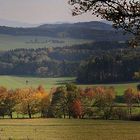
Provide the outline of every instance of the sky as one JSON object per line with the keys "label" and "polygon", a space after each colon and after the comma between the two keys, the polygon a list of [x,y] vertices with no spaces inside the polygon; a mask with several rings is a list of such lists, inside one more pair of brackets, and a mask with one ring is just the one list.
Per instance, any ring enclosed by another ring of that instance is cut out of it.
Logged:
{"label": "sky", "polygon": [[47,23],[66,22],[79,22],[88,21],[97,20],[96,17],[92,16],[91,13],[89,13],[82,15],[74,17],[71,15],[71,11],[72,7],[71,8],[69,4],[68,6],[68,0],[0,0],[0,19],[6,19],[10,20],[23,22],[32,24]]}

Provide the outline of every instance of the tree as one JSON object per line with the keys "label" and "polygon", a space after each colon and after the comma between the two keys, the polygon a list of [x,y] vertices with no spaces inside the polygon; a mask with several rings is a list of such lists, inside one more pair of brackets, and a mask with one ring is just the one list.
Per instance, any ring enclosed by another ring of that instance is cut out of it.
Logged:
{"label": "tree", "polygon": [[78,89],[76,85],[72,83],[68,83],[70,84],[66,84],[67,98],[68,113],[69,119],[71,118],[73,110],[73,105],[76,100],[79,99],[80,93],[79,95]]}
{"label": "tree", "polygon": [[11,120],[12,118],[12,114],[15,110],[16,100],[15,101],[16,97],[15,92],[12,90],[8,90],[5,97],[4,101],[6,112],[6,114],[10,116]]}
{"label": "tree", "polygon": [[15,99],[15,95],[13,90],[8,90],[4,87],[0,87],[0,116],[3,116],[3,118],[5,114],[6,115],[10,116],[11,119],[12,117],[12,113],[14,112],[14,108],[16,104]]}
{"label": "tree", "polygon": [[48,110],[50,105],[51,99],[50,94],[48,94],[42,85],[39,85],[35,91],[37,103],[38,107],[37,107],[39,112],[41,113],[41,117],[47,117],[48,113]]}
{"label": "tree", "polygon": [[82,118],[83,114],[83,110],[81,101],[79,99],[75,100],[72,104],[72,114],[74,118]]}
{"label": "tree", "polygon": [[93,88],[87,88],[83,89],[79,88],[78,92],[80,93],[80,98],[82,109],[82,118],[86,117],[85,116],[90,118],[91,117],[93,116],[93,107],[92,107],[95,101],[95,89]]}
{"label": "tree", "polygon": [[65,119],[66,115],[68,106],[67,95],[66,87],[64,86],[60,86],[62,87],[58,87],[52,94],[52,99],[51,104],[49,108],[49,112],[47,113],[49,113],[49,117],[60,117],[61,119],[62,115]]}
{"label": "tree", "polygon": [[124,93],[124,98],[127,105],[129,111],[129,115],[133,114],[132,113],[132,108],[133,104],[135,101],[135,93],[136,93],[134,89],[133,88],[129,88],[125,90]]}
{"label": "tree", "polygon": [[49,112],[48,112],[50,117],[59,117],[61,118],[63,116],[65,118],[67,114],[69,118],[74,117],[76,116],[74,115],[76,110],[75,111],[75,106],[77,106],[77,104],[79,101],[80,97],[79,96],[81,95],[79,95],[77,86],[74,84],[66,84],[66,86],[62,86],[57,88],[54,92],[53,94],[52,92],[52,97],[51,106],[50,104]]}
{"label": "tree", "polygon": [[103,116],[105,119],[109,119],[111,116],[113,109],[114,102],[115,96],[115,91],[113,87],[106,88],[104,87],[97,87],[96,90],[95,98],[95,102],[94,106],[97,107],[99,112],[101,112],[101,115],[103,112]]}
{"label": "tree", "polygon": [[38,95],[35,89],[31,88],[25,88],[21,89],[17,89],[15,92],[17,97],[16,96],[17,100],[17,105],[16,109],[17,113],[26,114],[30,117],[28,118],[32,118],[32,115],[40,112],[39,108],[40,106],[40,98],[39,100]]}
{"label": "tree", "polygon": [[39,67],[36,72],[37,74],[42,76],[46,76],[48,72],[48,67]]}
{"label": "tree", "polygon": [[97,16],[99,16],[103,19],[105,19],[113,22],[113,26],[117,29],[121,28],[122,29],[127,32],[132,33],[135,37],[136,38],[131,41],[131,44],[134,48],[137,44],[137,40],[139,43],[140,39],[140,2],[139,0],[69,0],[69,4],[73,6],[74,7],[72,13],[74,16],[77,15],[82,14],[86,12],[91,12]]}
{"label": "tree", "polygon": [[137,85],[137,90],[140,91],[140,84]]}
{"label": "tree", "polygon": [[135,96],[136,103],[137,103],[140,108],[140,91],[137,91],[136,95]]}

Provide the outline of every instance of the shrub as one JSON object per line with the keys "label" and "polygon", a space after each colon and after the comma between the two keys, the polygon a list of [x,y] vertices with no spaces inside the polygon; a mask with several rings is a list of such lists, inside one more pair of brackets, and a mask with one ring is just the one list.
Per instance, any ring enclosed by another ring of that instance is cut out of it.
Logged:
{"label": "shrub", "polygon": [[118,108],[114,108],[112,115],[112,119],[124,120],[128,118],[128,113],[127,109],[120,107]]}
{"label": "shrub", "polygon": [[140,121],[140,114],[137,114],[129,116],[129,120],[136,121]]}

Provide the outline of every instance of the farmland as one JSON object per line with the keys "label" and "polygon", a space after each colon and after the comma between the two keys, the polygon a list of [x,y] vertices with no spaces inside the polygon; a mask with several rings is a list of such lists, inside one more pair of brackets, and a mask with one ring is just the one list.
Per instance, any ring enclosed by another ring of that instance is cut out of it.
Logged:
{"label": "farmland", "polygon": [[[62,85],[66,84],[64,83],[75,82],[75,78],[73,77],[68,77],[52,78],[44,78],[34,77],[18,76],[20,77],[16,76],[0,76],[0,85],[3,86],[7,87],[9,89],[13,88],[13,89],[17,88],[26,87],[37,87],[39,85],[43,85],[46,89],[47,90],[49,91],[52,87],[56,87]],[[83,88],[87,87],[100,86],[111,86],[115,87],[117,94],[118,95],[122,95],[125,89],[129,87],[134,87],[135,89],[138,83],[124,83],[122,84],[106,84],[90,85],[78,85],[78,86]],[[28,80],[28,84],[26,84],[26,80]]]}
{"label": "farmland", "polygon": [[25,119],[17,120],[10,120],[6,119],[4,120],[0,120],[0,138],[3,139],[14,139],[14,140],[18,139],[22,139],[43,140],[94,140],[108,140],[106,139],[113,140],[139,140],[140,136],[140,123],[138,122],[117,121],[112,121],[92,120],[78,120],[70,119],[72,120],[66,119],[41,119],[23,120]]}

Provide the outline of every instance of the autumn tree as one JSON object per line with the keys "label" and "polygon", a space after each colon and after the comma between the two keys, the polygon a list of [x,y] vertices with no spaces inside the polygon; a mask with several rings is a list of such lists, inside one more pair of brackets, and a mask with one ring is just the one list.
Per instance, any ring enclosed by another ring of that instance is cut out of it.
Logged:
{"label": "autumn tree", "polygon": [[74,100],[71,106],[72,117],[73,116],[75,118],[82,118],[83,114],[83,107],[80,99],[75,99],[77,100]]}
{"label": "autumn tree", "polygon": [[28,118],[32,118],[32,115],[38,113],[39,111],[39,106],[40,100],[37,95],[35,89],[31,88],[21,88],[23,89],[18,89],[14,92],[16,92],[17,100],[17,104],[16,111],[19,113],[24,114],[22,115],[26,114],[30,117]]}
{"label": "autumn tree", "polygon": [[104,87],[97,87],[96,90],[95,98],[95,102],[94,106],[98,108],[98,111],[102,114],[103,112],[103,116],[105,119],[109,119],[111,116],[113,109],[114,102],[115,96],[115,91],[113,87],[106,88]]}
{"label": "autumn tree", "polygon": [[136,95],[135,93],[135,100],[139,107],[140,107],[140,91],[137,91]]}
{"label": "autumn tree", "polygon": [[124,91],[124,98],[128,108],[130,116],[132,113],[132,108],[135,101],[135,93],[136,93],[134,89],[130,87],[128,88]]}
{"label": "autumn tree", "polygon": [[7,94],[7,89],[4,87],[0,87],[0,116],[4,117],[5,113],[6,115],[6,110],[4,102]]}
{"label": "autumn tree", "polygon": [[36,97],[37,101],[38,99],[37,103],[38,107],[38,111],[41,113],[41,117],[47,117],[48,113],[49,105],[50,107],[51,98],[50,94],[48,94],[44,87],[41,85],[39,85],[35,91]]}
{"label": "autumn tree", "polygon": [[140,105],[140,84],[137,85],[137,90],[135,96],[135,100],[139,107]]}
{"label": "autumn tree", "polygon": [[0,87],[0,116],[3,116],[3,118],[5,114],[6,115],[10,116],[10,118],[12,118],[12,114],[14,111],[15,103],[16,105],[15,99],[15,95],[13,90],[6,90],[8,89],[4,87]]}
{"label": "autumn tree", "polygon": [[16,96],[14,90],[8,90],[6,93],[4,101],[5,106],[7,114],[8,115],[9,115],[12,120],[13,116],[12,115],[15,110],[16,102]]}
{"label": "autumn tree", "polygon": [[93,88],[87,88],[83,89],[79,88],[78,92],[80,93],[80,98],[82,106],[83,114],[82,112],[82,117],[86,117],[84,116],[88,117],[92,117],[93,115],[94,110],[93,109],[93,105],[95,101],[95,89]]}
{"label": "autumn tree", "polygon": [[134,47],[135,47],[140,40],[140,1],[138,0],[69,0],[69,4],[73,6],[72,14],[75,16],[75,15],[79,15],[88,12],[92,12],[93,15],[99,16],[103,19],[105,19],[112,22],[114,27],[117,29],[122,29],[126,32],[131,33],[135,36],[135,39],[132,40],[130,44]]}

